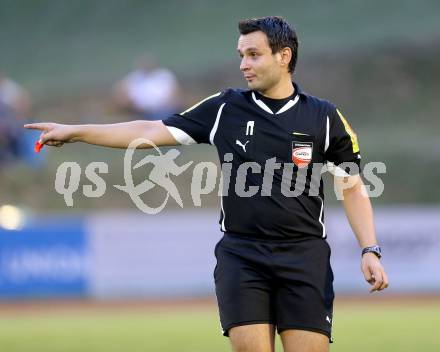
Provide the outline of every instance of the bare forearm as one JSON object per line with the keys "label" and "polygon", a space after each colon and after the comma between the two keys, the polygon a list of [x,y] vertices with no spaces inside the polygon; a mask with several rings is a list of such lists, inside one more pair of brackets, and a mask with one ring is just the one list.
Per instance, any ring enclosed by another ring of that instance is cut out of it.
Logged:
{"label": "bare forearm", "polygon": [[83,125],[64,125],[50,122],[34,123],[24,125],[24,128],[38,130],[42,132],[40,136],[39,143],[57,147],[61,146],[65,143],[80,142],[107,147],[118,148],[127,148],[135,139],[142,138],[147,140],[144,144],[136,145],[136,148],[151,148],[153,143],[157,146],[173,146],[179,144],[169,131],[162,121],[133,121],[115,124]]}
{"label": "bare forearm", "polygon": [[[361,247],[361,248],[376,245],[377,241],[375,233],[372,207],[369,199],[362,190],[364,185],[359,175],[353,179],[358,181],[353,187],[344,190],[343,204],[347,217]],[[371,285],[370,292],[380,291],[388,287],[389,283],[388,277],[378,257],[372,253],[365,253],[361,258],[361,269],[367,282]]]}
{"label": "bare forearm", "polygon": [[[92,125],[76,125],[72,126],[73,130],[73,141],[77,141],[95,145],[116,148],[127,148],[132,141],[138,138],[144,138],[150,140],[158,146],[169,145],[176,145],[176,142],[163,125],[161,121],[132,121],[123,123]],[[147,148],[151,147],[151,145],[141,145],[140,147]]]}
{"label": "bare forearm", "polygon": [[362,249],[363,248],[377,244],[377,241],[375,232],[373,212],[371,203],[368,197],[363,195],[362,192],[363,183],[361,180],[352,188],[344,191],[344,198],[343,203],[345,212],[352,229]]}

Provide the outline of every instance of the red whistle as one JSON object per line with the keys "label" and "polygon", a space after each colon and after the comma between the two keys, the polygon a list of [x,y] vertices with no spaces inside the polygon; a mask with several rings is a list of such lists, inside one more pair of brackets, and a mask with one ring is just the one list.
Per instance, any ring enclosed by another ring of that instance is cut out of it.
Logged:
{"label": "red whistle", "polygon": [[43,148],[44,144],[43,144],[38,141],[35,143],[34,150],[36,153],[40,153],[41,149]]}

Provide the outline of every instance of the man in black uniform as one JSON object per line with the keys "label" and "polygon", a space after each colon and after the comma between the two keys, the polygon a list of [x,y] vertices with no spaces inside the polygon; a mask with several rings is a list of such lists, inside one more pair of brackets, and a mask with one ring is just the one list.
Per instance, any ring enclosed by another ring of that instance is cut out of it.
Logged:
{"label": "man in black uniform", "polygon": [[339,186],[347,216],[362,249],[362,270],[366,280],[372,285],[371,291],[382,290],[388,286],[388,279],[380,261],[380,249],[377,245],[370,201],[362,192],[363,183],[359,175],[360,156],[357,137],[344,117],[333,104],[306,94],[292,80],[297,58],[298,44],[296,33],[281,17],[267,17],[239,22],[238,52],[241,58],[240,68],[248,84],[249,90],[228,89],[209,97],[185,111],[160,121],[139,121],[110,125],[94,125],[72,126],[49,123],[34,124],[25,126],[42,130],[41,142],[58,147],[66,142],[78,141],[110,147],[126,148],[131,141],[139,137],[149,138],[157,145],[170,145],[204,143],[215,145],[222,163],[223,194],[221,205],[220,227],[225,234],[215,248],[217,263],[214,274],[221,321],[224,335],[229,337],[234,351],[273,351],[275,328],[280,334],[285,351],[327,351],[332,327],[333,275],[330,265],[330,249],[325,239],[323,188],[321,177],[322,166],[326,163],[331,166],[335,175],[335,183]]}

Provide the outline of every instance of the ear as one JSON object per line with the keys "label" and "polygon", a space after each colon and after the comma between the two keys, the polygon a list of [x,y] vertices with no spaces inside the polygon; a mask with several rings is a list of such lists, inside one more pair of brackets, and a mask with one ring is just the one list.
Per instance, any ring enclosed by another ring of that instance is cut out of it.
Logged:
{"label": "ear", "polygon": [[280,62],[282,66],[288,66],[292,58],[292,52],[291,48],[287,47],[284,48],[279,51],[280,57]]}

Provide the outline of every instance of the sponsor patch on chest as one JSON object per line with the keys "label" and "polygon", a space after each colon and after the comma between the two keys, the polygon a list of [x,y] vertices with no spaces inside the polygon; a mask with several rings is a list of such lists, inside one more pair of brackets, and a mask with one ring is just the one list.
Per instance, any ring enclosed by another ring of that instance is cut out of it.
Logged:
{"label": "sponsor patch on chest", "polygon": [[292,144],[292,160],[298,168],[303,168],[308,166],[312,159],[313,146],[313,142],[299,142],[293,141]]}

